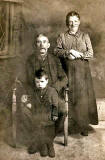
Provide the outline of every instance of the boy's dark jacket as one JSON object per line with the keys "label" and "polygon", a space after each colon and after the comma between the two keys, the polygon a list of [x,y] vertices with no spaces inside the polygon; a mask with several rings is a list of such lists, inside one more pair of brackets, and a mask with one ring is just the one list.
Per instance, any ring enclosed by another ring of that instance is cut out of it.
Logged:
{"label": "boy's dark jacket", "polygon": [[[50,74],[51,78],[50,76],[51,81],[50,83],[52,87],[54,87],[58,92],[63,88],[65,88],[68,82],[67,77],[63,69],[59,59],[53,55],[52,54],[48,54],[47,56],[48,64]],[[30,84],[32,87],[34,84],[34,74],[36,70],[41,69],[37,67],[41,66],[38,64],[40,63],[37,54],[38,56],[37,52],[36,54],[33,54],[30,56],[29,57],[26,64],[27,80],[29,85]]]}
{"label": "boy's dark jacket", "polygon": [[42,90],[35,88],[36,89],[30,88],[30,90],[29,91],[31,99],[30,100],[32,105],[31,112],[32,110],[33,123],[34,127],[40,126],[44,126],[53,125],[54,123],[52,119],[53,116],[57,116],[58,118],[58,96],[57,91],[53,88],[49,86],[48,86],[43,90]]}

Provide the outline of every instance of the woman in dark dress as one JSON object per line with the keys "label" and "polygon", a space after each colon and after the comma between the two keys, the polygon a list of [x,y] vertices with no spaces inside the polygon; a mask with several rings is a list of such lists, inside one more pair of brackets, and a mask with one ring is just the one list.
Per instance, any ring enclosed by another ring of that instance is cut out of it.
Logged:
{"label": "woman in dark dress", "polygon": [[68,81],[69,87],[69,122],[71,118],[72,120],[76,122],[80,129],[81,134],[84,136],[88,136],[88,125],[91,124],[95,125],[98,124],[98,118],[97,111],[96,100],[93,87],[90,69],[89,66],[89,60],[93,58],[93,51],[90,39],[88,34],[81,31],[80,31],[79,27],[80,23],[80,16],[77,12],[73,11],[72,11],[67,14],[66,19],[66,23],[68,30],[64,33],[60,34],[57,40],[57,45],[54,51],[55,55],[64,59],[67,68],[66,72],[67,72],[69,83]]}

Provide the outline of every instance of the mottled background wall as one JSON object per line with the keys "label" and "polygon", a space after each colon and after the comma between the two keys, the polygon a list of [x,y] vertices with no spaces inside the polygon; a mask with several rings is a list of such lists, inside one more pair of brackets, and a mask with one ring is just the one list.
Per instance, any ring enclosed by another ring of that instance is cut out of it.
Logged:
{"label": "mottled background wall", "polygon": [[17,75],[21,75],[22,72],[22,77],[24,80],[24,66],[27,56],[31,54],[33,51],[33,46],[34,38],[38,33],[42,33],[42,32],[48,35],[49,39],[50,39],[51,45],[50,51],[53,51],[53,48],[56,44],[56,39],[58,34],[65,31],[66,29],[65,22],[65,18],[67,13],[72,10],[75,10],[80,13],[81,19],[81,28],[90,34],[93,46],[95,59],[90,62],[92,74],[94,82],[95,91],[97,97],[105,97],[105,44],[105,1],[103,0],[49,0],[24,0],[23,7],[23,19],[22,17],[23,29],[24,33],[21,37],[21,46],[20,44],[21,51],[19,51],[18,55],[20,56],[17,58],[12,59],[0,60],[0,92],[1,90],[0,96],[4,99],[8,92],[16,76]]}

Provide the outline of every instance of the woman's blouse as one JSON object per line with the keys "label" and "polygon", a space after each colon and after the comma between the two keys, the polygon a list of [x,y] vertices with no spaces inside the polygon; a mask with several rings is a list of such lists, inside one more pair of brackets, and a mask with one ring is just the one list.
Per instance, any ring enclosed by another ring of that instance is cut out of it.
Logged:
{"label": "woman's blouse", "polygon": [[93,58],[93,50],[89,35],[88,34],[83,32],[79,30],[78,31],[74,36],[74,34],[70,34],[68,30],[66,33],[63,33],[58,36],[57,42],[57,45],[55,49],[54,50],[54,54],[57,56],[67,58],[70,54],[70,50],[73,49],[75,50],[83,53],[83,58],[85,59],[89,59]]}

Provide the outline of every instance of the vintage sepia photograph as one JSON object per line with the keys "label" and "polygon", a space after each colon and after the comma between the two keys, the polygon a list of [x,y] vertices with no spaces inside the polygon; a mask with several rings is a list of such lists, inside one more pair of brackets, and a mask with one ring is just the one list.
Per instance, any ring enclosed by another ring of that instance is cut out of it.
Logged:
{"label": "vintage sepia photograph", "polygon": [[52,0],[0,0],[0,160],[48,160],[52,159],[57,160],[105,160],[105,53],[105,0]]}

